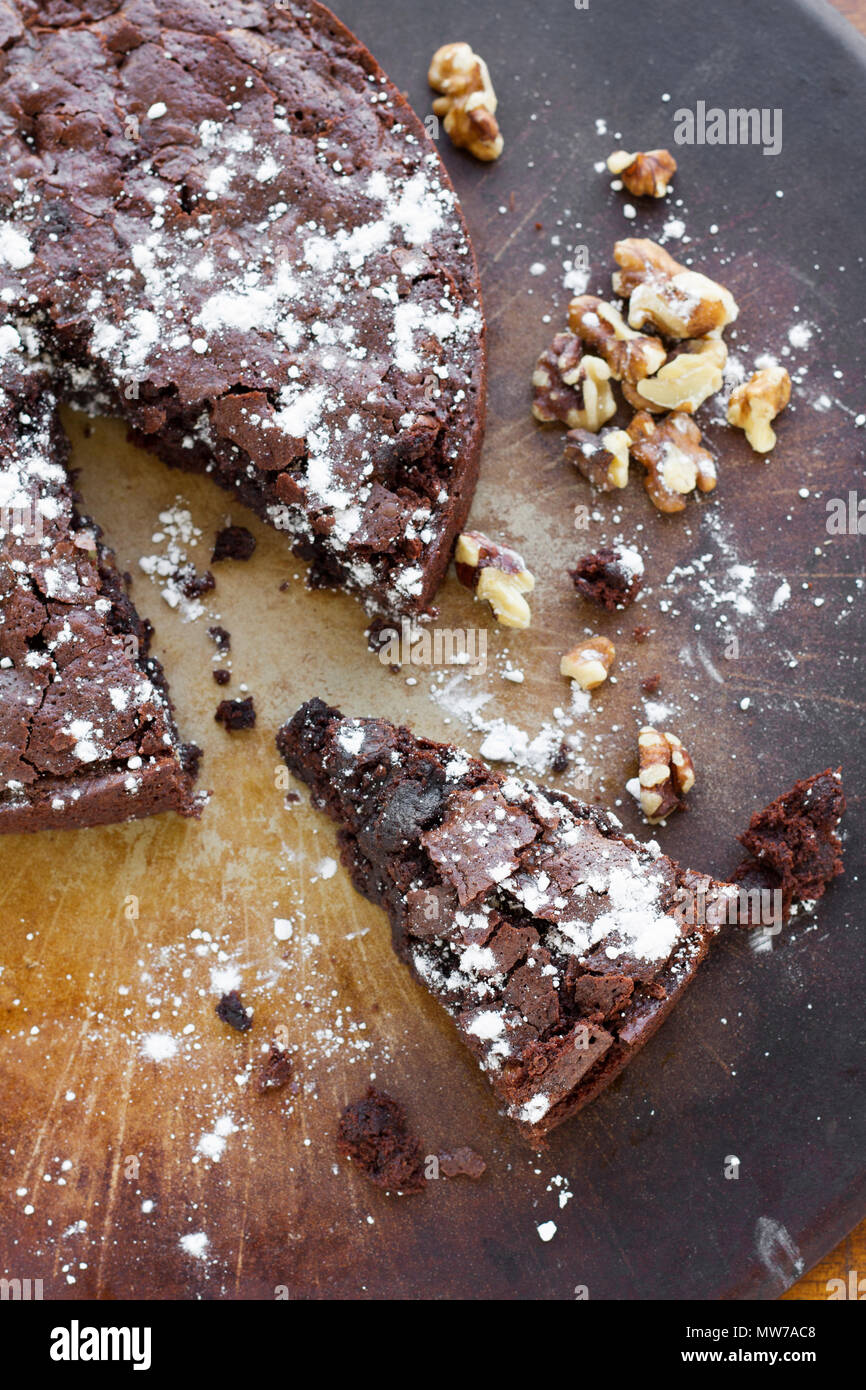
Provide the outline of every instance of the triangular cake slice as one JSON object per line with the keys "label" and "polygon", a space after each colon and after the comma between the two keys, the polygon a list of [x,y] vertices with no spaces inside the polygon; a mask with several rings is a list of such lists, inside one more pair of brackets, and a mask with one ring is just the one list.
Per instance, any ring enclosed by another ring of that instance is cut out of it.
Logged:
{"label": "triangular cake slice", "polygon": [[447,1009],[508,1113],[534,1141],[591,1101],[647,1041],[691,981],[736,890],[674,864],[654,844],[642,845],[627,835],[612,814],[491,769],[454,747],[424,739],[380,719],[349,719],[319,700],[311,700],[280,730],[276,743],[290,770],[310,787],[313,800],[339,824],[344,861],[358,890],[388,912],[395,951]]}
{"label": "triangular cake slice", "polygon": [[198,750],[179,741],[161,667],[147,652],[150,631],[135,612],[121,576],[94,523],[78,512],[66,467],[67,446],[56,420],[56,403],[44,372],[26,365],[14,351],[5,352],[4,389],[0,388],[0,832],[79,827],[131,819],[171,809],[186,815],[199,813],[193,786]]}

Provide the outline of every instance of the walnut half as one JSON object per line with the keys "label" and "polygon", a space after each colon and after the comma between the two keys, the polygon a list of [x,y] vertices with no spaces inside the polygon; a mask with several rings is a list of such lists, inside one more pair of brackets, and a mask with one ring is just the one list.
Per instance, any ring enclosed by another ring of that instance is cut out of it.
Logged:
{"label": "walnut half", "polygon": [[730,397],[727,413],[728,422],[743,429],[750,445],[756,452],[765,453],[772,450],[776,442],[776,436],[771,423],[779,413],[789,402],[791,394],[791,380],[787,370],[778,366],[761,369],[754,373],[748,381],[735,388]]}
{"label": "walnut half", "polygon": [[627,325],[617,308],[594,295],[581,295],[570,301],[568,313],[570,329],[594,352],[606,361],[614,378],[636,382],[658,371],[666,359],[666,351],[660,339],[641,334]]}
{"label": "walnut half", "polygon": [[681,265],[661,246],[648,239],[628,238],[615,243],[614,255],[620,269],[612,275],[615,294],[630,299],[628,321],[632,328],[639,329],[649,322],[669,337],[680,339],[701,337],[722,329],[737,318],[739,308],[729,291],[706,276]]}
{"label": "walnut half", "polygon": [[604,683],[613,664],[615,656],[615,648],[613,643],[603,635],[596,635],[579,644],[562,657],[560,665],[561,674],[574,680],[582,690],[592,690]]}
{"label": "walnut half", "polygon": [[654,505],[662,512],[675,513],[685,509],[685,496],[696,487],[703,492],[713,491],[717,482],[715,464],[709,452],[701,447],[701,431],[688,414],[676,412],[657,422],[649,412],[643,411],[634,416],[628,428],[631,456],[645,468],[645,488]]}
{"label": "walnut half", "polygon": [[646,196],[663,197],[677,168],[677,162],[667,149],[657,149],[652,151],[631,153],[616,150],[607,160],[607,167],[611,173],[621,178],[623,185],[634,197]]}
{"label": "walnut half", "polygon": [[628,478],[630,437],[625,430],[610,430],[601,435],[575,428],[566,435],[565,458],[601,492],[627,487]]}
{"label": "walnut half", "polygon": [[455,551],[455,563],[458,580],[466,586],[475,590],[476,596],[489,602],[496,618],[503,626],[519,629],[529,628],[531,620],[531,611],[524,595],[533,591],[535,584],[534,576],[529,572],[521,555],[511,548],[494,541],[481,532],[466,532],[459,536]]}
{"label": "walnut half", "polygon": [[704,401],[722,388],[724,369],[728,355],[727,347],[720,337],[709,336],[687,341],[676,348],[655,375],[636,384],[634,395],[628,395],[632,403],[651,410],[680,410],[693,414]]}
{"label": "walnut half", "polygon": [[429,66],[428,79],[431,87],[443,94],[433,102],[434,114],[444,117],[444,128],[455,145],[466,149],[477,158],[487,162],[498,159],[504,144],[495,115],[498,104],[486,63],[473,51],[468,43],[450,43],[437,50]]}
{"label": "walnut half", "polygon": [[669,732],[660,733],[655,728],[648,726],[641,729],[638,740],[640,801],[642,810],[647,820],[653,824],[663,820],[682,805],[683,797],[694,787],[695,775],[692,760],[678,737]]}
{"label": "walnut half", "polygon": [[532,413],[542,423],[562,422],[572,429],[584,429],[595,433],[615,413],[616,405],[610,385],[611,368],[601,358],[584,354],[580,340],[575,334],[561,333],[556,335],[551,345],[538,359],[532,379],[534,395]]}

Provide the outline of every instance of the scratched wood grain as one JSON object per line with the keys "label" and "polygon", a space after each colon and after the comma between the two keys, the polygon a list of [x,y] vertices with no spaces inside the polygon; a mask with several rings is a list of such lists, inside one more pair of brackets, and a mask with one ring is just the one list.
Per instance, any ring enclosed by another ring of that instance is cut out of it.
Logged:
{"label": "scratched wood grain", "polygon": [[[233,691],[246,682],[260,711],[257,730],[231,738],[213,723],[212,649],[201,622],[183,625],[139,572],[134,597],[155,625],[185,733],[205,746],[203,782],[214,794],[200,826],[172,820],[0,842],[3,929],[0,1079],[0,1263],[8,1276],[44,1278],[46,1297],[308,1297],[415,1297],[674,1298],[776,1297],[847,1234],[866,1210],[860,1021],[864,984],[858,877],[862,870],[862,539],[826,534],[826,499],[862,485],[862,350],[856,331],[860,191],[850,165],[850,133],[862,128],[862,51],[794,0],[712,7],[712,23],[691,3],[504,6],[467,16],[456,0],[430,7],[347,0],[340,10],[424,114],[428,55],[446,39],[468,37],[492,65],[507,144],[502,161],[484,169],[444,146],[479,253],[491,334],[490,426],[473,522],[520,545],[538,578],[533,630],[520,636],[489,630],[492,699],[485,708],[535,732],[565,698],[557,660],[585,624],[563,572],[579,553],[618,536],[638,541],[647,559],[648,596],[632,614],[598,623],[618,644],[617,676],[582,723],[592,798],[615,804],[633,770],[640,678],[655,673],[701,775],[688,812],[659,834],[670,853],[722,875],[737,861],[734,837],[752,811],[798,776],[844,761],[849,795],[848,872],[813,922],[795,926],[763,956],[733,930],[722,938],[684,1005],[611,1090],[535,1157],[509,1129],[437,1007],[393,959],[381,916],[331,871],[335,835],[303,802],[287,807],[276,777],[273,732],[302,699],[319,693],[353,712],[378,712],[478,748],[481,739],[431,699],[429,673],[389,674],[365,651],[361,610],[345,597],[309,593],[278,537],[231,509],[259,539],[252,563],[221,567],[211,609],[233,634]],[[629,232],[657,234],[674,208],[641,208],[633,221],[593,167],[616,142],[670,144],[674,109],[700,101],[784,108],[785,146],[776,159],[750,148],[682,149],[678,191],[696,262],[720,273],[742,305],[734,346],[744,360],[786,349],[792,322],[815,325],[813,343],[790,362],[807,370],[771,461],[757,464],[742,440],[711,424],[707,434],[721,461],[718,494],[671,521],[653,512],[637,482],[620,499],[592,498],[560,462],[560,438],[529,420],[526,385],[534,356],[564,317],[563,263],[569,246],[587,246],[594,290],[606,287],[612,240]],[[204,480],[174,474],[126,444],[117,424],[69,419],[83,491],[129,569],[150,552],[157,515],[181,493],[202,531],[201,568],[228,501]],[[397,1201],[372,1190],[334,1155],[335,1117],[372,1077],[402,1098],[430,1153],[470,1142],[489,1164],[481,1182],[439,1181],[420,1197]],[[297,1092],[260,1096],[251,1077],[262,1043],[282,1030],[294,1050]],[[213,1017],[220,985],[235,968],[256,1015],[252,1034],[232,1034]],[[467,629],[485,619],[452,578],[441,594],[440,626]],[[626,30],[643,63],[641,83],[621,85],[611,64]],[[754,613],[736,612],[737,565],[753,568]],[[521,687],[499,678],[506,654],[526,673]],[[594,506],[588,531],[575,531],[574,506]],[[655,629],[645,647],[630,638],[637,620]],[[792,587],[788,604],[770,607],[782,577]],[[621,805],[628,828],[645,833],[630,803]],[[292,920],[292,937],[275,938],[274,918]],[[731,631],[740,638],[737,659],[724,656]],[[543,1243],[536,1227],[551,1220],[558,1232]],[[688,566],[707,553],[703,576]]]}
{"label": "scratched wood grain", "polygon": [[833,5],[862,35],[866,35],[866,6],[862,0],[832,0]]}

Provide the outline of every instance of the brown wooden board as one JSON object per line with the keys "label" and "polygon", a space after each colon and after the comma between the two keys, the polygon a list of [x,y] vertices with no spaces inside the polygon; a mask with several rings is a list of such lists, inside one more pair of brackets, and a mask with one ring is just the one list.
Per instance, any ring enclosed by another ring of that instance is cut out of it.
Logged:
{"label": "brown wooden board", "polygon": [[[761,954],[734,928],[721,939],[681,1007],[612,1088],[535,1156],[501,1116],[445,1017],[392,956],[385,920],[334,871],[335,833],[305,802],[286,806],[276,779],[275,729],[303,699],[319,693],[351,713],[379,713],[478,749],[484,736],[430,696],[460,672],[389,672],[365,649],[363,612],[345,597],[308,592],[281,539],[232,507],[259,540],[252,562],[220,565],[209,618],[184,625],[138,568],[163,510],[182,494],[203,537],[189,554],[204,569],[228,499],[204,479],[175,474],[126,445],[118,424],[70,419],[83,493],[130,571],[139,608],[153,619],[185,734],[205,746],[202,782],[215,793],[199,825],[170,817],[102,830],[3,839],[0,849],[3,972],[0,976],[0,1264],[6,1277],[43,1278],[45,1298],[271,1298],[281,1286],[297,1297],[574,1299],[774,1298],[865,1212],[862,1002],[866,985],[860,903],[863,815],[863,538],[827,532],[827,500],[863,491],[862,205],[863,43],[826,8],[800,3],[601,3],[401,4],[347,0],[340,12],[425,115],[427,62],[439,43],[466,38],[486,57],[499,95],[505,155],[484,167],[439,142],[463,201],[482,269],[491,344],[490,422],[473,523],[521,547],[538,581],[529,633],[499,631],[452,577],[441,594],[439,626],[488,631],[489,670],[466,688],[490,697],[480,712],[536,733],[569,698],[558,657],[591,624],[618,643],[617,675],[579,720],[590,797],[616,806],[630,831],[649,836],[623,786],[634,773],[636,728],[648,718],[639,678],[661,673],[658,696],[699,768],[688,811],[657,832],[665,851],[720,876],[732,869],[747,816],[801,776],[842,762],[848,795],[847,870],[812,918],[800,918]],[[637,479],[618,497],[595,497],[560,459],[560,436],[530,420],[528,382],[535,356],[564,319],[563,262],[585,245],[592,290],[606,291],[615,238],[658,231],[680,217],[691,240],[666,243],[730,285],[742,307],[731,346],[745,364],[770,351],[799,379],[772,458],[757,462],[740,435],[712,423],[706,432],[721,462],[718,491],[670,520],[653,511]],[[429,1153],[470,1143],[488,1163],[482,1180],[441,1179],[418,1197],[386,1197],[335,1155],[337,1113],[374,1078],[402,1100]],[[783,150],[773,157],[754,147],[681,147],[673,204],[640,206],[632,221],[596,165],[615,147],[673,145],[674,112],[697,104],[783,110]],[[639,545],[647,562],[647,591],[631,613],[597,617],[577,604],[564,570],[581,553],[617,537]],[[259,1096],[248,1067],[278,1029],[294,1050],[296,1089]],[[257,699],[258,729],[230,737],[212,721],[216,702],[244,682]],[[237,1035],[215,1018],[214,1002],[235,971],[254,1014],[253,1031]],[[233,685],[218,690],[206,626],[217,617],[233,633]],[[168,1035],[175,1054],[155,1061],[142,1046],[149,1034]],[[506,659],[526,674],[522,685],[501,678]],[[655,630],[642,647],[630,635],[638,621]],[[577,504],[590,505],[588,529],[574,529]],[[292,921],[291,937],[275,937],[274,918]],[[553,1220],[557,1233],[545,1243],[536,1228]]]}

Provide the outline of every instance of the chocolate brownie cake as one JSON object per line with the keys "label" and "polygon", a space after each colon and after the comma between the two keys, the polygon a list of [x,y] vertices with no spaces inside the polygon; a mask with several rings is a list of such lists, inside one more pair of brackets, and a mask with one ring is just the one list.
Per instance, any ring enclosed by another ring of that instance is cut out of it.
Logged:
{"label": "chocolate brownie cake", "polygon": [[[317,3],[267,5],[245,0],[129,0],[115,5],[72,0],[0,0],[0,676],[4,692],[0,746],[0,830],[93,824],[166,809],[193,810],[187,760],[175,733],[160,668],[147,659],[143,630],[95,527],[75,512],[55,401],[123,416],[137,440],[177,467],[206,472],[291,539],[293,550],[312,562],[311,581],[355,590],[373,613],[414,613],[426,608],[442,576],[474,491],[483,423],[484,334],[476,267],[453,189],[419,121],[361,44]],[[21,509],[38,518],[38,539],[22,533]]]}
{"label": "chocolate brownie cake", "polygon": [[75,827],[136,818],[169,809],[197,815],[199,806],[192,789],[198,750],[179,742],[160,665],[148,655],[149,631],[132,608],[122,578],[94,523],[79,512],[65,465],[66,443],[57,426],[55,399],[44,371],[19,361],[15,351],[6,353],[0,399],[0,832]]}
{"label": "chocolate brownie cake", "polygon": [[137,440],[176,466],[206,472],[291,539],[297,553],[312,562],[313,582],[353,589],[372,612],[417,613],[427,606],[443,575],[475,487],[483,419],[483,322],[475,261],[453,188],[422,125],[364,47],[321,4],[281,0],[129,0],[111,5],[80,0],[2,0],[0,33],[0,333],[49,365],[62,396],[83,407],[123,415]]}
{"label": "chocolate brownie cake", "polygon": [[318,699],[304,705],[278,735],[277,745],[291,771],[310,786],[314,801],[340,825],[343,859],[357,889],[388,912],[395,951],[447,1009],[508,1113],[534,1141],[591,1100],[636,1053],[677,1001],[701,962],[734,889],[677,866],[653,844],[643,846],[623,833],[615,816],[561,793],[498,774],[450,745],[438,744],[381,720],[347,718]]}

